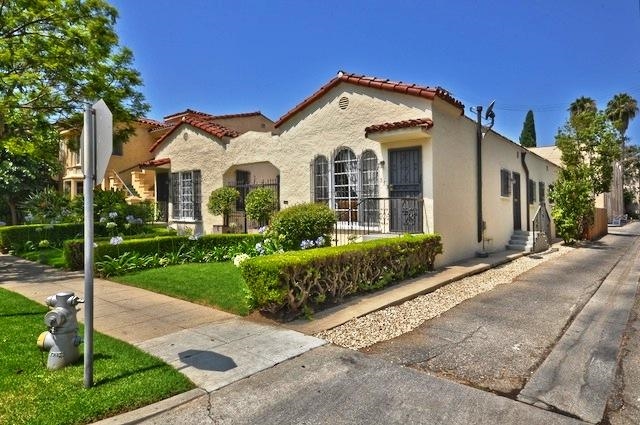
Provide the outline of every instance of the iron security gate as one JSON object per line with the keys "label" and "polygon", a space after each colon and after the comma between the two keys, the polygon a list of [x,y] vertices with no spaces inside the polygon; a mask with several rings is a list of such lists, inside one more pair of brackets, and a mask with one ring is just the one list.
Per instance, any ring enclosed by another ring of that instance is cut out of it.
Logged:
{"label": "iron security gate", "polygon": [[390,231],[401,233],[417,233],[422,232],[423,225],[422,220],[422,172],[421,147],[413,147],[409,148],[389,150],[389,180],[390,214]]}

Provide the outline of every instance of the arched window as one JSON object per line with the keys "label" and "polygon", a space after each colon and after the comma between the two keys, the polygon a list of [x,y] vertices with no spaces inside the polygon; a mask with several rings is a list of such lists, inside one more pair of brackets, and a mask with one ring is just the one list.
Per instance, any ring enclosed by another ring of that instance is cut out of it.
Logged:
{"label": "arched window", "polygon": [[378,187],[378,162],[377,157],[373,151],[367,150],[361,155],[361,183],[362,191],[361,195],[364,199],[361,203],[361,213],[360,218],[362,223],[374,223],[378,221],[378,200],[365,198],[377,198],[379,194]]}
{"label": "arched window", "polygon": [[328,204],[329,200],[329,172],[328,161],[326,157],[322,155],[318,155],[313,162],[313,198],[314,202]]}
{"label": "arched window", "polygon": [[338,214],[338,221],[357,221],[357,207],[358,197],[357,188],[358,178],[357,161],[356,156],[350,148],[342,148],[336,154],[334,158],[334,187],[335,209]]}

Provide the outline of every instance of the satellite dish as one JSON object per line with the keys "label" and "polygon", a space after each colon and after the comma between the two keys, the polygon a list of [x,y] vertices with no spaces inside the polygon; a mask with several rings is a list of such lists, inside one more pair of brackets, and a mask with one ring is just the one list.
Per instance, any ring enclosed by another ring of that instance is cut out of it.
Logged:
{"label": "satellite dish", "polygon": [[485,114],[485,119],[492,119],[492,121],[495,117],[495,113],[493,111],[495,100],[493,100],[489,105]]}

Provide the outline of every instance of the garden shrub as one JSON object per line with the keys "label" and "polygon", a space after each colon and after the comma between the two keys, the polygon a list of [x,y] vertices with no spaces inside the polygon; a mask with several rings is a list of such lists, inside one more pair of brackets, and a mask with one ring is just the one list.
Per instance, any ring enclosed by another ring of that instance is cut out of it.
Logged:
{"label": "garden shrub", "polygon": [[426,235],[408,235],[396,238],[379,239],[361,243],[292,252],[248,259],[240,265],[244,278],[252,292],[257,306],[264,311],[286,318],[294,318],[303,312],[310,311],[328,303],[340,302],[344,297],[358,293],[375,290],[433,269],[436,255],[443,252],[440,235],[428,234]]}
{"label": "garden shrub", "polygon": [[[94,258],[96,262],[102,261],[106,256],[117,258],[126,252],[134,252],[141,256],[177,254],[182,249],[184,255],[186,250],[194,248],[213,251],[219,248],[233,248],[244,243],[252,247],[258,242],[262,240],[262,235],[256,234],[212,234],[197,238],[182,236],[175,236],[153,237],[130,239],[123,239],[119,244],[111,244],[109,240],[99,239],[94,250]],[[72,270],[82,270],[84,265],[84,243],[82,239],[65,241],[64,247],[65,265]],[[202,255],[193,251],[192,257],[196,258]]]}
{"label": "garden shrub", "polygon": [[271,215],[277,208],[277,198],[274,190],[264,187],[259,187],[250,191],[247,195],[245,201],[245,208],[246,214],[249,219],[258,221],[259,225],[263,226],[267,224]]}
{"label": "garden shrub", "polygon": [[226,217],[233,209],[233,207],[240,194],[238,190],[232,187],[221,187],[214,190],[210,194],[207,206],[209,211],[214,215],[221,215]]}
{"label": "garden shrub", "polygon": [[58,224],[54,225],[48,224],[8,226],[0,227],[0,249],[5,252],[9,250],[20,251],[29,240],[34,245],[39,245],[41,241],[47,240],[50,246],[60,247],[65,240],[81,237],[83,233],[83,224],[80,223],[76,224]]}
{"label": "garden shrub", "polygon": [[334,226],[336,222],[335,213],[326,204],[310,203],[305,203],[292,206],[284,209],[278,212],[272,217],[271,228],[281,239],[285,250],[295,250],[300,249],[303,242],[308,240],[315,241],[318,237],[322,236],[325,241],[329,241]]}

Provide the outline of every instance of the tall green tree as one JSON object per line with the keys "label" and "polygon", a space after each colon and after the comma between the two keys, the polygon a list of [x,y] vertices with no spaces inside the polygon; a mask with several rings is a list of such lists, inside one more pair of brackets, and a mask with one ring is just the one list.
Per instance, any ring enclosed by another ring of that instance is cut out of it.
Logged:
{"label": "tall green tree", "polygon": [[519,141],[522,146],[527,147],[537,147],[535,124],[533,111],[529,110],[526,115]]}
{"label": "tall green tree", "polygon": [[142,84],[140,74],[132,67],[133,56],[130,50],[120,46],[115,29],[117,11],[104,0],[8,0],[0,3],[0,151],[2,155],[0,162],[0,174],[31,175],[37,170],[27,168],[17,171],[14,167],[29,167],[29,162],[25,158],[36,158],[47,166],[39,169],[40,177],[34,181],[25,178],[22,185],[0,185],[0,195],[15,211],[15,205],[23,196],[23,189],[33,184],[45,184],[51,175],[56,173],[58,162],[59,131],[81,126],[84,102],[103,98],[114,114],[114,121],[123,124],[114,135],[115,144],[125,140],[134,130],[130,123],[149,109],[139,89]]}
{"label": "tall green tree", "polygon": [[626,93],[620,93],[615,95],[607,104],[605,111],[607,118],[611,121],[613,125],[620,133],[623,139],[625,138],[629,123],[635,117],[639,110],[636,100]]}
{"label": "tall green tree", "polygon": [[570,119],[571,119],[581,113],[586,112],[590,112],[594,113],[597,112],[597,106],[595,100],[589,97],[582,96],[571,103],[568,110],[570,114]]}
{"label": "tall green tree", "polygon": [[620,158],[620,149],[616,131],[604,113],[588,107],[582,110],[576,110],[556,136],[556,144],[561,152],[561,158],[564,166],[550,196],[553,205],[552,213],[559,235],[567,242],[579,239],[593,219],[594,198],[599,194],[609,191],[613,175],[613,163]]}

